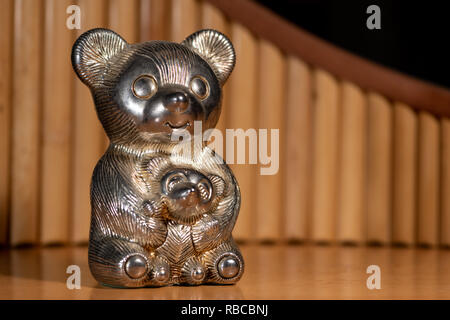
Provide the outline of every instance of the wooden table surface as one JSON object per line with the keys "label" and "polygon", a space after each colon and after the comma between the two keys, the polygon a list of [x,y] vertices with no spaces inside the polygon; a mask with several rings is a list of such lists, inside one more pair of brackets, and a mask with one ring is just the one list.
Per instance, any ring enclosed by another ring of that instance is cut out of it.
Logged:
{"label": "wooden table surface", "polygon": [[[87,263],[87,247],[59,247],[4,250],[0,251],[0,299],[450,299],[450,250],[372,247],[313,246],[307,245],[248,245],[241,247],[246,263],[246,270],[242,280],[235,286],[211,286],[188,287],[178,286],[158,288],[130,289],[116,289],[100,286],[90,274]],[[81,289],[69,290],[66,285],[67,276],[66,270],[69,265],[79,265],[81,272]],[[379,265],[381,272],[381,290],[369,290],[366,286],[367,279],[370,275],[365,272],[369,265]]]}

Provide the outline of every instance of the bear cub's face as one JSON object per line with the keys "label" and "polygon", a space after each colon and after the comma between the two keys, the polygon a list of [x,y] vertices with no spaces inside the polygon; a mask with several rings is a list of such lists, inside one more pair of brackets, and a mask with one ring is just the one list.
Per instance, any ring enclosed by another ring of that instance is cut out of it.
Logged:
{"label": "bear cub's face", "polygon": [[75,43],[72,54],[72,62],[75,70],[80,78],[92,91],[99,117],[108,135],[113,143],[124,144],[131,141],[140,141],[147,142],[155,139],[165,141],[170,140],[172,133],[185,129],[194,134],[194,121],[202,121],[202,131],[215,127],[220,114],[221,88],[234,67],[235,59],[234,50],[229,39],[218,31],[210,30],[201,30],[191,35],[180,44],[162,41],[152,41],[139,44],[127,44],[118,34],[106,29],[93,29],[83,34]]}

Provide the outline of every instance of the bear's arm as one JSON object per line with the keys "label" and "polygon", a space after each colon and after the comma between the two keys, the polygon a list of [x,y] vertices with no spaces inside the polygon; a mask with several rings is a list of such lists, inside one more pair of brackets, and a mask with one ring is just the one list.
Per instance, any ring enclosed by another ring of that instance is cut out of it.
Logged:
{"label": "bear's arm", "polygon": [[135,184],[127,169],[132,167],[132,163],[125,158],[118,158],[107,153],[99,162],[94,171],[91,186],[91,196],[92,218],[91,231],[99,235],[115,237],[138,243],[144,247],[156,248],[164,242],[167,232],[167,227],[165,221],[162,216],[162,207],[158,200],[149,199],[148,195],[144,195]]}

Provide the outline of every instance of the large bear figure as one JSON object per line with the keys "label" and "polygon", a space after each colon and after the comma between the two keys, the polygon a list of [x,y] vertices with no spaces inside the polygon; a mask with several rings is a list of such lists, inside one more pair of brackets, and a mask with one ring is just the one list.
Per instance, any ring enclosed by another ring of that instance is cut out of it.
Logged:
{"label": "large bear figure", "polygon": [[173,139],[173,134],[183,132],[194,133],[194,121],[201,121],[203,131],[214,128],[220,115],[222,87],[235,65],[235,54],[231,43],[227,37],[215,30],[201,30],[191,35],[181,43],[154,41],[130,45],[117,34],[108,29],[93,29],[81,35],[74,44],[72,52],[72,64],[77,75],[91,90],[98,116],[110,140],[110,145],[94,170],[91,186],[91,199],[92,213],[89,246],[89,266],[94,277],[102,284],[117,287],[135,287],[209,283],[232,284],[239,280],[244,270],[243,258],[231,235],[239,211],[240,201],[239,187],[229,167],[217,160],[217,156],[207,146],[195,144],[192,158],[181,152],[183,143]]}

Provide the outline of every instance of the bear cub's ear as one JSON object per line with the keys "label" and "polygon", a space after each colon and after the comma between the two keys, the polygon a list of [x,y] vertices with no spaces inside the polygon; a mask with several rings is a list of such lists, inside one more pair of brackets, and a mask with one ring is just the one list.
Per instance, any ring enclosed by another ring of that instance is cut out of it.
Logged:
{"label": "bear cub's ear", "polygon": [[72,64],[74,69],[78,76],[84,83],[90,87],[95,87],[101,85],[103,82],[103,77],[111,59],[113,57],[119,52],[123,50],[127,45],[126,41],[113,31],[101,28],[96,28],[83,33],[76,41],[72,49]]}
{"label": "bear cub's ear", "polygon": [[210,29],[205,29],[194,33],[184,40],[182,44],[190,48],[204,59],[210,66],[216,75],[221,85],[223,85],[231,73],[234,67],[236,58],[234,49],[230,40],[223,34],[218,31]]}

